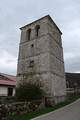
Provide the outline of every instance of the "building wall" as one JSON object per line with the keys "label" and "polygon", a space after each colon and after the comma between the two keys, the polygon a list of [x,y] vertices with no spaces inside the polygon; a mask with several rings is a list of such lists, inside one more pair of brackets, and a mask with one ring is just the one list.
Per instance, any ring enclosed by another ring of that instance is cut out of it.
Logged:
{"label": "building wall", "polygon": [[0,96],[7,96],[7,87],[3,86],[0,86]]}
{"label": "building wall", "polygon": [[[41,80],[43,85],[43,89],[46,91],[47,95],[52,97],[57,96],[64,96],[66,95],[65,90],[66,92],[66,85],[64,71],[64,66],[63,53],[61,37],[61,33],[60,31],[54,23],[50,18],[51,17],[44,17],[44,18],[37,21],[32,24],[26,26],[22,28],[21,29],[21,37],[19,49],[18,65],[17,76],[17,85],[22,79],[23,81],[22,76],[24,73],[28,73],[32,71],[30,70],[35,70],[35,73],[39,75],[40,76],[42,80]],[[35,34],[35,29],[36,25],[40,25],[39,35],[37,38]],[[31,29],[31,37],[29,41],[27,38],[27,30],[30,29]],[[32,60],[34,60],[34,69],[31,69],[29,66],[29,62]],[[33,43],[34,47],[32,49],[31,46]]]}
{"label": "building wall", "polygon": [[[0,96],[8,96],[8,86],[0,86]],[[13,88],[13,92],[12,96],[16,95],[15,94],[15,87],[10,87]]]}
{"label": "building wall", "polygon": [[[48,19],[43,19],[40,21],[35,22],[37,23],[31,24],[32,25],[25,27],[27,28],[22,29],[21,33],[21,37],[19,49],[18,69],[17,71],[19,71],[16,73],[21,74],[22,74],[26,72],[30,72],[31,71],[31,67],[30,69],[29,64],[30,60],[34,60],[34,69],[35,69],[37,74],[44,72],[49,71],[49,42],[48,35],[49,37],[48,32]],[[26,33],[29,28],[31,28],[31,40],[29,41],[27,40]],[[39,35],[37,38],[35,35],[35,29],[36,25],[40,25],[40,28]],[[18,80],[19,78],[19,82],[22,78],[22,76],[17,76],[17,83],[19,83]],[[31,44],[34,44],[34,48],[32,50],[31,48]]]}
{"label": "building wall", "polygon": [[16,88],[14,86],[13,91],[13,95],[11,96],[15,96],[15,94]]}

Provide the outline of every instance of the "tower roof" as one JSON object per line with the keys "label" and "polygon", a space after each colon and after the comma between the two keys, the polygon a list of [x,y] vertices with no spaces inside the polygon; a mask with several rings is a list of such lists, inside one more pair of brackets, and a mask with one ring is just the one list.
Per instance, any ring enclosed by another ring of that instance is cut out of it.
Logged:
{"label": "tower roof", "polygon": [[23,27],[20,28],[21,30],[26,27],[32,25],[33,23],[37,23],[36,22],[41,20],[47,18],[53,23],[60,33],[61,34],[62,34],[61,30],[59,28],[50,16],[51,15],[47,15],[43,17],[42,17],[39,19],[32,22],[28,24],[23,26]]}

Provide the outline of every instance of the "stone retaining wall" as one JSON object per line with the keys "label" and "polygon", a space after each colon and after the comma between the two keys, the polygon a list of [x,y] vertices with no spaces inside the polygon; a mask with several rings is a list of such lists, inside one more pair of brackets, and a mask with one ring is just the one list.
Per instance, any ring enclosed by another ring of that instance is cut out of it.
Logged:
{"label": "stone retaining wall", "polygon": [[19,102],[8,104],[1,104],[0,107],[0,120],[6,119],[7,116],[11,116],[15,115],[19,114],[17,115],[27,113],[33,111],[37,109],[41,103],[41,101],[34,101],[32,102]]}

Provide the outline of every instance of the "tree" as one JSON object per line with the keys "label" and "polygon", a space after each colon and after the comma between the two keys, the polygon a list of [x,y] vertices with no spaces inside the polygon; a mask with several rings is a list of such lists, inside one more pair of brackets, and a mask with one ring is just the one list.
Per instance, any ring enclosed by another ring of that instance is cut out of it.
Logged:
{"label": "tree", "polygon": [[27,100],[25,101],[36,100],[41,99],[43,97],[44,93],[39,84],[37,82],[37,85],[35,81],[35,83],[27,82],[22,82],[24,83],[20,84],[19,85],[16,89],[16,98],[19,100]]}

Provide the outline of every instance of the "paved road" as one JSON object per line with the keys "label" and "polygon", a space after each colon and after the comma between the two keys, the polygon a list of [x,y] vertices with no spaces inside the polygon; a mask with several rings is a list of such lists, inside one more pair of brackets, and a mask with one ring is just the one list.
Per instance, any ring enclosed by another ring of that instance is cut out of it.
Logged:
{"label": "paved road", "polygon": [[78,100],[72,104],[60,109],[53,112],[49,113],[45,115],[40,116],[42,117],[38,117],[36,118],[31,120],[80,120],[80,100]]}

